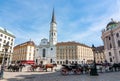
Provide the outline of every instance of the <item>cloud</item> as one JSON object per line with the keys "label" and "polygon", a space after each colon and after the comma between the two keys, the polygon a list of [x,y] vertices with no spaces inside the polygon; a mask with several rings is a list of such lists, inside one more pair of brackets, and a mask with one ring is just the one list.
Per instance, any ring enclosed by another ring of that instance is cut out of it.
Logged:
{"label": "cloud", "polygon": [[[108,23],[109,23],[111,18],[113,18],[115,20],[119,20],[120,18],[119,19],[119,14],[120,14],[117,9],[118,8],[120,7],[117,1],[117,5],[118,4],[117,6],[113,6],[116,5],[116,2],[113,3],[113,4],[109,6],[110,5],[106,5],[108,9],[107,8],[106,12],[100,15],[88,15],[87,17],[80,19],[79,19],[75,21],[71,21],[69,27],[71,28],[71,31],[66,33],[64,30],[63,34],[67,33],[66,34],[66,35],[65,34],[63,38],[65,39],[62,39],[62,41],[72,41],[72,40],[81,42],[82,43],[87,43],[85,44],[90,45],[94,44],[98,46],[100,45],[104,45],[103,44],[101,37],[102,33],[101,35],[102,32],[100,31],[105,28],[107,24]],[[84,22],[87,23],[89,23],[87,27],[83,25],[80,25],[84,23]],[[83,30],[78,30],[81,29],[79,26],[83,27],[82,28],[82,29]],[[66,30],[69,31],[70,29]],[[75,31],[77,32],[72,32]],[[67,38],[65,38],[66,36]],[[100,8],[100,5],[99,6]]]}
{"label": "cloud", "polygon": [[55,14],[57,22],[58,36],[58,41],[76,41],[90,45],[94,43],[96,45],[100,45],[102,44],[101,35],[101,30],[106,27],[107,24],[110,20],[112,18],[115,20],[119,20],[120,8],[120,1],[118,0],[117,0],[113,2],[113,0],[105,0],[107,1],[101,0],[99,1],[93,0],[89,2],[87,0],[85,1],[68,1],[64,0],[60,1],[56,1],[52,0],[52,2],[50,2],[42,0],[38,0],[32,1],[26,0],[22,1],[18,0],[12,0],[12,3],[11,1],[7,2],[3,2],[6,4],[0,6],[1,7],[0,12],[0,25],[7,28],[7,29],[15,34],[16,38],[15,44],[19,44],[26,41],[30,39],[34,40],[36,44],[40,44],[39,43],[42,38],[49,38],[49,33],[51,17],[53,5],[55,5]]}

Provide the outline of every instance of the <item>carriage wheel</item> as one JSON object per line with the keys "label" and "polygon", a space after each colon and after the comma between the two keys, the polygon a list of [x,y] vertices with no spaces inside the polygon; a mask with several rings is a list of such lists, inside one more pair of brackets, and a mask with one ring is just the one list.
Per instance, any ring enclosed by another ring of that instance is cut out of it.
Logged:
{"label": "carriage wheel", "polygon": [[68,73],[68,71],[66,70],[61,70],[61,74],[63,75],[67,75]]}
{"label": "carriage wheel", "polygon": [[81,74],[81,72],[78,68],[78,70],[76,70],[76,74]]}

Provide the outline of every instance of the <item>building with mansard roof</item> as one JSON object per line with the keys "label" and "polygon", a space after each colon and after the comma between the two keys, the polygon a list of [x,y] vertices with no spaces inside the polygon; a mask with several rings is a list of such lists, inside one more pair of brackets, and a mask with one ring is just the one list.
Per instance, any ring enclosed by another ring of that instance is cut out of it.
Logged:
{"label": "building with mansard roof", "polygon": [[35,54],[34,49],[35,51],[35,46],[34,42],[30,40],[30,41],[25,42],[15,46],[13,52],[13,56],[12,61],[15,62],[20,62],[26,64],[34,64],[34,58]]}
{"label": "building with mansard roof", "polygon": [[12,57],[14,44],[15,37],[12,33],[5,29],[1,27],[0,28],[0,63],[2,63],[2,59],[5,53],[5,50],[4,45],[8,42],[9,43],[9,47],[7,53],[5,57],[5,60],[6,64],[10,64],[12,60]]}
{"label": "building with mansard roof", "polygon": [[92,63],[93,61],[93,53],[92,48],[84,44],[79,43],[75,42],[59,42],[58,44],[57,42],[56,49],[56,58],[57,64],[61,64],[76,63],[83,64],[88,63]]}
{"label": "building with mansard roof", "polygon": [[112,18],[111,22],[109,22],[104,30],[102,30],[102,36],[101,37],[104,43],[105,55],[107,63],[108,62],[113,64],[114,63],[120,63],[120,22],[114,21]]}

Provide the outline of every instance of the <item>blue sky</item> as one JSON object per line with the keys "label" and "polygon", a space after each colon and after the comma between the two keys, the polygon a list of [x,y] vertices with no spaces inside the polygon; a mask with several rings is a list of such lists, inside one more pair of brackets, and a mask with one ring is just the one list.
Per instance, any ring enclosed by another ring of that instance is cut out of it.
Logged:
{"label": "blue sky", "polygon": [[44,38],[48,38],[49,40],[49,34],[51,17],[52,13],[53,7],[55,8],[55,14],[57,23],[58,37],[58,42],[74,41],[82,43],[90,46],[93,44],[96,46],[103,45],[103,43],[101,37],[101,30],[105,28],[108,22],[109,23],[111,21],[111,17],[112,18],[117,21],[119,21],[120,19],[120,1],[118,0],[0,0],[0,26],[12,32],[16,37],[15,41],[15,45],[25,42],[31,39],[32,40],[38,45],[39,44],[41,39]]}

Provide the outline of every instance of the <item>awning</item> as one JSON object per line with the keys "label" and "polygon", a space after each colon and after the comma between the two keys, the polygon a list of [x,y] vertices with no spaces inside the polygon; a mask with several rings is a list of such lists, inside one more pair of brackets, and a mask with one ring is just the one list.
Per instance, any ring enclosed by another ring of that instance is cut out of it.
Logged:
{"label": "awning", "polygon": [[36,62],[32,61],[27,61],[27,64],[34,64]]}
{"label": "awning", "polygon": [[35,63],[34,60],[25,60],[20,62],[23,64],[34,64]]}

